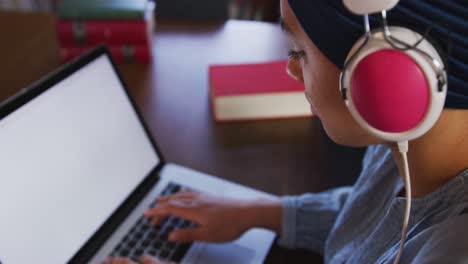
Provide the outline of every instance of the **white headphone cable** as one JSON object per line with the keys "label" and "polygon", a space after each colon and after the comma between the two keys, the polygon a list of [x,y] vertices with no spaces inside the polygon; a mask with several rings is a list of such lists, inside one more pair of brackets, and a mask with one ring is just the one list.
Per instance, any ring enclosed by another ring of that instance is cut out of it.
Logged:
{"label": "white headphone cable", "polygon": [[405,243],[409,220],[411,208],[411,186],[409,168],[407,155],[408,149],[408,141],[404,141],[402,142],[398,142],[398,149],[402,156],[404,167],[404,175],[405,185],[406,201],[405,212],[402,230],[401,240],[398,255],[397,255],[393,264],[398,264],[403,252],[404,245]]}

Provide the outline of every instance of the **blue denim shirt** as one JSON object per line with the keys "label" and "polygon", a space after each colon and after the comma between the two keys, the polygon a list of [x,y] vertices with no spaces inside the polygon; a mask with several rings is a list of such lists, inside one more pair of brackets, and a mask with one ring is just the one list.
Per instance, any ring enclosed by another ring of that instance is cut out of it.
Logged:
{"label": "blue denim shirt", "polygon": [[[387,147],[380,145],[369,147],[364,157],[361,175],[353,187],[343,187],[316,194],[306,194],[299,196],[282,196],[283,210],[282,233],[279,242],[283,247],[311,249],[322,254],[326,263],[393,263],[398,252],[406,198],[397,197],[404,185],[390,151]],[[468,263],[468,170],[466,170],[432,193],[413,200],[407,237],[402,258],[399,263]]]}

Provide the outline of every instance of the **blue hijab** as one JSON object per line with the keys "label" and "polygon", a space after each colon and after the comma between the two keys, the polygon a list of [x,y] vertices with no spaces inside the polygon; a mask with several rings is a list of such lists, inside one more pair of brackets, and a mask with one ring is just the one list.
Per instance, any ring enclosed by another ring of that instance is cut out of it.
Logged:
{"label": "blue hijab", "polygon": [[[448,71],[448,90],[445,107],[450,108],[468,109],[468,0],[435,0],[431,1],[421,0],[401,0],[399,4],[387,13],[389,25],[396,25],[408,27],[423,34],[428,27],[433,27],[429,35],[429,39],[446,59],[446,63]],[[341,0],[288,0],[291,7],[302,27],[317,47],[338,67],[342,68],[347,54],[353,45],[364,33],[362,17],[350,13],[343,4]],[[380,16],[372,15],[370,19],[373,28],[380,25],[381,21]]]}

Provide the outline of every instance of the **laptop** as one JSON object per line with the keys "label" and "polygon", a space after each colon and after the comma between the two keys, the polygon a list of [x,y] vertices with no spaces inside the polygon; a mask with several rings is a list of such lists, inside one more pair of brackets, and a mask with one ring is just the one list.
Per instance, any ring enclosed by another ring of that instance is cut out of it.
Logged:
{"label": "laptop", "polygon": [[256,190],[174,164],[166,164],[128,92],[106,48],[101,46],[46,77],[0,105],[0,210],[2,214],[0,222],[0,263],[100,263],[108,256],[126,256],[135,260],[140,255],[147,254],[178,263],[262,263],[275,237],[273,232],[262,229],[251,229],[235,241],[220,244],[199,242],[180,244],[167,241],[167,234],[175,228],[192,227],[197,225],[187,220],[171,217],[156,228],[141,214],[153,205],[157,197],[174,193],[185,189],[228,197],[256,198],[273,196]]}

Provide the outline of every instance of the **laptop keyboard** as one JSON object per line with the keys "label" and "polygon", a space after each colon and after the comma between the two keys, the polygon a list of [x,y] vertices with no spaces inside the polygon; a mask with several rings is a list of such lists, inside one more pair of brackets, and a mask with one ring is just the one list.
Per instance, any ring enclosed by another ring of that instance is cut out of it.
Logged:
{"label": "laptop keyboard", "polygon": [[[135,261],[142,255],[150,255],[166,261],[180,262],[183,257],[186,253],[191,245],[191,243],[176,243],[168,241],[168,235],[172,230],[180,228],[195,227],[195,224],[189,221],[176,217],[171,216],[166,219],[158,226],[152,225],[149,218],[141,216],[135,224],[111,253],[111,256],[115,256],[128,257]],[[180,191],[182,188],[185,190],[189,189],[170,182],[163,191],[161,196],[170,195]],[[155,200],[150,206],[151,207],[155,206],[156,202]]]}

